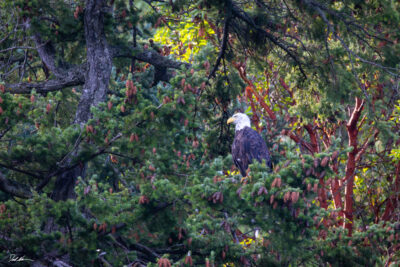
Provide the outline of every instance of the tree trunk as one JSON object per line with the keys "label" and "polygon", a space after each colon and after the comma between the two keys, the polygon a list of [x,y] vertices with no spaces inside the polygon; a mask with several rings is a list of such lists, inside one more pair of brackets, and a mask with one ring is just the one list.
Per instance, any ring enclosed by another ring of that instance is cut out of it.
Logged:
{"label": "tree trunk", "polygon": [[[104,29],[104,10],[107,8],[105,0],[86,0],[86,6],[84,16],[84,22],[87,53],[87,67],[85,75],[85,82],[82,93],[75,116],[75,123],[79,125],[81,129],[87,123],[91,116],[90,108],[106,100],[109,81],[111,73],[112,63],[112,56],[106,40]],[[85,166],[81,165],[58,176],[55,185],[52,195],[53,200],[64,200],[75,197],[74,188],[77,177],[84,175]],[[73,163],[79,151],[75,151],[67,161],[69,164]]]}
{"label": "tree trunk", "polygon": [[345,199],[344,216],[345,214],[344,228],[348,230],[348,235],[351,236],[353,228],[353,212],[354,214],[353,205],[353,198],[354,180],[354,176],[356,164],[356,159],[358,152],[358,147],[357,142],[358,136],[358,132],[357,124],[360,117],[361,113],[364,103],[364,101],[359,98],[356,98],[356,104],[352,113],[350,119],[346,125],[349,139],[349,146],[353,147],[352,151],[348,153],[348,158],[344,180],[346,184],[345,191]]}
{"label": "tree trunk", "polygon": [[112,63],[112,59],[110,50],[106,40],[104,29],[104,15],[103,11],[106,7],[106,0],[86,0],[86,7],[84,16],[87,57],[88,68],[85,75],[85,82],[82,94],[75,117],[75,123],[79,124],[82,127],[89,119],[91,115],[90,110],[90,106],[96,106],[100,103],[106,100],[108,86],[111,73]]}

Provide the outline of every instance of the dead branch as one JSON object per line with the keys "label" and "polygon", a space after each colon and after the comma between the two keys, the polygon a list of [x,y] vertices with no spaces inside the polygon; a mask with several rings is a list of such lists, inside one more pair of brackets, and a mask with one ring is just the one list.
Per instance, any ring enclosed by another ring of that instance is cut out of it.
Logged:
{"label": "dead branch", "polygon": [[0,173],[0,190],[1,190],[14,196],[22,198],[28,198],[32,197],[32,193],[29,189],[18,183],[14,181],[8,179],[3,175],[5,174]]}

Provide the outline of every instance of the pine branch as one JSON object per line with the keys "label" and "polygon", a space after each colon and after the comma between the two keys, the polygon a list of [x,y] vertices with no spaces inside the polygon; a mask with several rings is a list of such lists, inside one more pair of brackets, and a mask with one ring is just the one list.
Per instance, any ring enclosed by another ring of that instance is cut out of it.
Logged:
{"label": "pine branch", "polygon": [[68,166],[62,167],[57,168],[56,170],[46,176],[46,177],[36,188],[37,192],[43,189],[50,181],[52,177],[57,176],[72,170],[78,167],[82,164],[84,164],[90,161],[98,156],[103,154],[107,152],[106,151],[107,147],[115,141],[122,137],[122,133],[118,133],[117,135],[110,140],[107,146],[99,148],[97,151],[88,157],[82,162],[82,161],[75,162],[75,163]]}
{"label": "pine branch", "polygon": [[249,25],[258,32],[263,35],[268,39],[275,45],[282,49],[288,55],[294,60],[300,71],[305,78],[307,78],[307,75],[306,75],[301,62],[299,58],[290,50],[288,46],[287,46],[270,33],[267,32],[255,23],[253,19],[243,10],[239,7],[232,1],[231,0],[227,0],[230,6],[231,4],[232,8],[232,11],[234,16],[243,21],[247,24]]}

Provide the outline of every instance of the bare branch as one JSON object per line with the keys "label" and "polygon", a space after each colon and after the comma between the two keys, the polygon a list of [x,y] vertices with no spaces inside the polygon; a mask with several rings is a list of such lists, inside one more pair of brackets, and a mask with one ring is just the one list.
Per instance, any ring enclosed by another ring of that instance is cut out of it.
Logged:
{"label": "bare branch", "polygon": [[[85,81],[84,75],[83,71],[79,72],[80,71],[74,71],[76,72],[70,73],[62,78],[56,79],[35,83],[29,83],[25,82],[13,84],[5,84],[6,91],[15,94],[30,94],[34,88],[38,93],[45,93],[62,90],[67,87],[74,86],[83,85]],[[82,69],[81,67],[77,69]]]}
{"label": "bare branch", "polygon": [[129,248],[130,249],[141,252],[149,256],[154,261],[155,259],[160,257],[160,255],[155,252],[155,251],[148,247],[144,245],[138,243],[134,243],[130,245]]}
{"label": "bare branch", "polygon": [[50,71],[54,73],[55,76],[59,78],[64,76],[65,73],[59,68],[56,66],[55,59],[55,50],[54,48],[49,41],[43,43],[39,34],[35,34],[33,37],[34,42],[35,41],[37,48],[38,53],[43,62]]}
{"label": "bare branch", "polygon": [[29,189],[18,183],[10,180],[5,177],[4,174],[0,173],[0,190],[1,190],[14,196],[22,198],[28,198],[32,197],[32,193]]}
{"label": "bare branch", "polygon": [[0,50],[0,53],[4,53],[9,51],[18,49],[25,50],[35,50],[41,47],[45,46],[45,44],[42,44],[37,47],[27,46],[15,46]]}
{"label": "bare branch", "polygon": [[15,172],[21,173],[35,178],[38,179],[42,179],[42,176],[36,174],[25,170],[19,169],[13,166],[6,165],[2,163],[0,163],[0,167],[2,167],[6,169],[11,170]]}
{"label": "bare branch", "polygon": [[141,61],[146,62],[156,67],[163,68],[171,68],[176,69],[180,68],[184,64],[187,68],[191,65],[188,63],[177,61],[172,60],[166,57],[161,55],[155,51],[150,49],[146,50],[136,53],[137,50],[132,49],[127,47],[117,47],[113,46],[112,49],[112,58],[121,57],[134,58]]}
{"label": "bare branch", "polygon": [[229,25],[231,18],[231,11],[229,7],[228,8],[228,9],[224,24],[223,36],[220,47],[220,51],[218,57],[214,66],[208,77],[208,79],[212,78],[217,70],[222,58],[224,57],[226,48],[227,48],[227,43],[229,31]]}

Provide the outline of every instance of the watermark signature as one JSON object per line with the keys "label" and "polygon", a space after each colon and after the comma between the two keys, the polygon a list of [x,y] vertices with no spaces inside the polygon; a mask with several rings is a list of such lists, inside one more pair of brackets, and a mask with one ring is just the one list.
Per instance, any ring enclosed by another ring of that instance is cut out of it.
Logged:
{"label": "watermark signature", "polygon": [[10,254],[9,257],[9,262],[17,262],[30,261],[34,261],[31,259],[25,258],[25,256],[18,256],[15,254]]}

